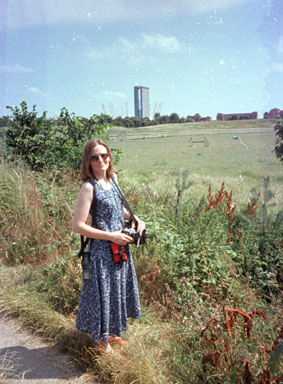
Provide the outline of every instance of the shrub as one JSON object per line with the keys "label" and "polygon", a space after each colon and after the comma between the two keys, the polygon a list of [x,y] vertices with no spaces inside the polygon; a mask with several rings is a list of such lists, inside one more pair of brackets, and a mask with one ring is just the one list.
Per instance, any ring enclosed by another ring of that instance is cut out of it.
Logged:
{"label": "shrub", "polygon": [[277,137],[276,139],[275,152],[276,156],[282,161],[283,161],[283,120],[279,120],[274,127],[275,132]]}
{"label": "shrub", "polygon": [[97,136],[103,139],[107,139],[107,123],[102,122],[98,115],[94,115],[88,119],[83,117],[78,117],[73,114],[70,114],[66,108],[62,108],[58,119],[47,119],[47,113],[45,112],[38,118],[35,104],[31,112],[28,111],[27,103],[24,100],[20,105],[21,108],[8,106],[12,113],[12,117],[9,118],[9,123],[7,133],[7,145],[13,149],[14,157],[21,157],[33,170],[41,170],[45,168],[51,168],[55,169],[70,168],[77,169],[80,167],[83,148],[86,142],[93,137]]}

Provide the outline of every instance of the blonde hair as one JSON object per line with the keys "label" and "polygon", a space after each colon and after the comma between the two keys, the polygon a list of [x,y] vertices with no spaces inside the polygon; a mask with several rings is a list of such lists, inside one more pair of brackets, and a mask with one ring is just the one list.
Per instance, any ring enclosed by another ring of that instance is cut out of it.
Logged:
{"label": "blonde hair", "polygon": [[114,171],[113,170],[113,159],[109,148],[101,139],[97,138],[93,138],[87,142],[84,148],[82,160],[81,171],[81,177],[83,181],[87,179],[88,178],[92,178],[92,179],[96,178],[95,174],[93,172],[90,162],[91,153],[94,147],[101,145],[105,147],[109,156],[110,160],[109,165],[106,171],[106,178],[111,179],[113,175]]}

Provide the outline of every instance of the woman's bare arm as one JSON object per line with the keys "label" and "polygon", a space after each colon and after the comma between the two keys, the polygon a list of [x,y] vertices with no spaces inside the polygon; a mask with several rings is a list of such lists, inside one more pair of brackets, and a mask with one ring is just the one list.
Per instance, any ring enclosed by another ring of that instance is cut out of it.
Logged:
{"label": "woman's bare arm", "polygon": [[79,193],[76,206],[74,215],[72,228],[74,232],[78,233],[86,237],[102,240],[107,240],[115,243],[120,245],[124,245],[129,242],[134,241],[131,237],[125,234],[121,233],[121,231],[109,232],[97,229],[87,224],[87,221],[93,197],[93,187],[91,183],[86,182],[82,186]]}

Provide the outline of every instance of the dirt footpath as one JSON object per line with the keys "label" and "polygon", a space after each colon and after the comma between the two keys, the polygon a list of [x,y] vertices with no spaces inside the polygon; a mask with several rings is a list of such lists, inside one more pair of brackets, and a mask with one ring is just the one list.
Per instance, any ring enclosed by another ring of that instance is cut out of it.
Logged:
{"label": "dirt footpath", "polygon": [[63,354],[58,351],[56,347],[43,341],[38,337],[25,330],[21,329],[21,326],[14,320],[8,318],[0,313],[0,384],[17,384],[21,383],[36,384],[78,384],[95,383],[90,377],[76,367],[67,354]]}

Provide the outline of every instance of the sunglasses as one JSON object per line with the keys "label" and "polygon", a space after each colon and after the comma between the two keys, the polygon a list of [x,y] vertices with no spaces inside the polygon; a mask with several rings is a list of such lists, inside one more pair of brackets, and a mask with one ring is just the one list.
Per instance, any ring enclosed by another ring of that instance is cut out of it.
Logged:
{"label": "sunglasses", "polygon": [[104,154],[94,155],[90,157],[90,161],[97,162],[99,159],[100,156],[103,161],[107,159],[109,157],[109,153],[102,153]]}

